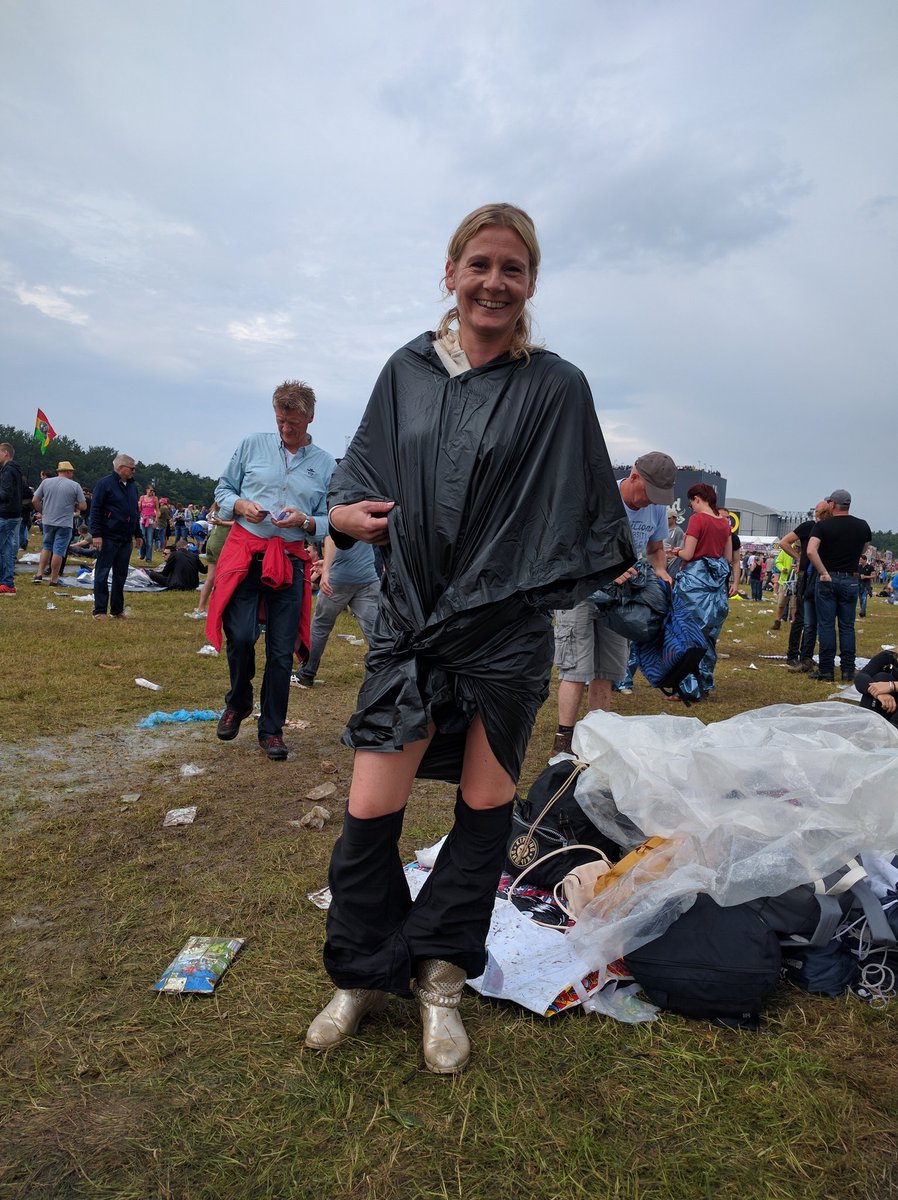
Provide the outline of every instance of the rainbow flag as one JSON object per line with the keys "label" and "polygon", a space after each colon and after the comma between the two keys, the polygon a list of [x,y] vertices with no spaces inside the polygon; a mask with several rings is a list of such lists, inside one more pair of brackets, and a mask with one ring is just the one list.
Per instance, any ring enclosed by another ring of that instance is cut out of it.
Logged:
{"label": "rainbow flag", "polygon": [[37,412],[34,434],[34,438],[40,443],[41,455],[45,454],[51,442],[57,435],[46,416],[40,408]]}

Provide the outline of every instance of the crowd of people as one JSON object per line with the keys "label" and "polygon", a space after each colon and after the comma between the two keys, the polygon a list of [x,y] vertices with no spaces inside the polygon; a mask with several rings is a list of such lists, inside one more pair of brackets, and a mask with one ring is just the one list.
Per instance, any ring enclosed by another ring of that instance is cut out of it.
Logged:
{"label": "crowd of people", "polygon": [[[600,623],[590,597],[601,585],[632,579],[640,557],[695,615],[708,637],[705,657],[680,690],[691,701],[713,692],[717,639],[736,590],[747,584],[756,602],[770,586],[779,588],[774,631],[789,623],[789,666],[818,680],[833,681],[837,640],[843,681],[855,680],[866,704],[895,722],[898,661],[890,652],[855,672],[854,613],[887,569],[869,556],[870,526],[850,513],[851,495],[837,488],[769,555],[742,551],[714,489],[704,482],[688,489],[690,519],[682,530],[673,507],[676,464],[664,451],[645,451],[624,479],[615,480],[587,382],[579,369],[532,341],[528,306],[539,276],[540,251],[533,223],[523,210],[501,203],[470,212],[449,240],[444,289],[453,302],[435,332],[423,333],[393,354],[377,381],[358,431],[339,464],[312,440],[316,395],[307,383],[287,380],[272,393],[274,429],[244,437],[225,466],[209,508],[175,504],[148,485],[137,494],[134,458],[120,453],[90,494],[78,485],[68,461],[36,489],[29,518],[41,521],[43,546],[34,582],[56,582],[73,547],[94,556],[94,618],[124,617],[123,589],[134,545],[154,584],[194,591],[207,573],[197,609],[213,646],[226,646],[229,681],[216,737],[231,743],[253,710],[257,642],[264,629],[265,647],[256,737],[268,759],[282,763],[290,754],[283,737],[291,684],[311,688],[334,621],[348,607],[369,643],[364,682],[343,739],[356,754],[343,829],[333,851],[324,963],[336,990],[306,1032],[306,1046],[321,1051],[337,1046],[394,995],[418,999],[426,1065],[434,1072],[452,1074],[467,1065],[471,1047],[457,1010],[465,979],[483,972],[487,929],[507,845],[517,781],[536,716],[547,695],[553,663],[559,675],[556,753],[567,753],[580,710],[610,709],[613,689],[631,690],[634,659],[627,641]],[[412,900],[397,847],[414,778],[441,778],[457,786],[453,824],[423,890]],[[11,446],[0,447],[0,592],[11,594],[24,495]]]}
{"label": "crowd of people", "polygon": [[[56,472],[41,470],[37,488],[29,487],[10,443],[0,443],[0,595],[13,596],[17,592],[14,574],[19,553],[27,551],[32,530],[37,530],[42,545],[33,582],[57,585],[69,556],[99,560],[99,573],[108,576],[113,564],[107,561],[113,545],[117,550],[115,575],[124,581],[133,548],[137,549],[139,562],[152,563],[154,550],[163,554],[164,561],[160,572],[146,571],[153,582],[170,590],[196,590],[196,576],[208,569],[196,556],[207,553],[207,542],[215,522],[214,505],[181,504],[157,496],[153,483],[136,500],[136,518],[132,521],[130,488],[135,462],[125,454],[114,459],[112,476],[105,476],[92,490],[75,480],[75,466],[67,460],[58,462]],[[181,556],[185,551],[194,557],[195,565]],[[112,615],[121,615],[114,601]],[[102,553],[102,539],[106,537],[106,554]]]}

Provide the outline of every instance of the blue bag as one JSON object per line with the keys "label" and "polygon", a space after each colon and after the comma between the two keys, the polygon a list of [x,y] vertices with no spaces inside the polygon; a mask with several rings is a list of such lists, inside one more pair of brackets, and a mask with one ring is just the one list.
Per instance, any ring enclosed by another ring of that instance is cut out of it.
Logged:
{"label": "blue bag", "polygon": [[[682,699],[688,703],[688,698],[679,688],[683,680],[694,673],[709,647],[705,632],[692,610],[675,589],[670,597],[670,605],[662,627],[661,637],[653,642],[635,646],[638,665],[652,686],[660,689],[667,695],[680,694]],[[668,592],[669,585],[663,585]]]}

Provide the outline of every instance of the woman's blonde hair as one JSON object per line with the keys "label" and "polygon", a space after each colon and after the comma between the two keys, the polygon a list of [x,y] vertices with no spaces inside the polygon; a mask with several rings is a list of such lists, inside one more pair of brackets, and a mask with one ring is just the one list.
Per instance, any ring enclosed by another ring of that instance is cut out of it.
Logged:
{"label": "woman's blonde hair", "polygon": [[[530,272],[534,288],[537,280],[541,255],[534,223],[525,211],[508,203],[483,205],[465,216],[450,239],[446,257],[454,263],[458,262],[465,247],[472,238],[484,228],[496,226],[511,229],[521,238],[528,253]],[[539,348],[531,340],[531,315],[528,301],[517,321],[508,352],[512,358],[529,358],[530,351]],[[441,338],[447,334],[453,322],[457,322],[459,315],[458,308],[454,306],[443,315],[436,331],[436,337]],[[444,296],[451,294],[445,289],[445,278],[443,284]]]}

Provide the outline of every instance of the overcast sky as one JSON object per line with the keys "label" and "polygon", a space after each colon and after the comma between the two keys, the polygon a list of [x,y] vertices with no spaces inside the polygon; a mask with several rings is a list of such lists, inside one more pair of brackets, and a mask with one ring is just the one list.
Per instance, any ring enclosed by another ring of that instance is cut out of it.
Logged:
{"label": "overcast sky", "polygon": [[508,199],[535,218],[544,254],[534,313],[541,341],[585,370],[614,462],[654,448],[722,472],[730,494],[787,510],[804,509],[836,487],[847,487],[873,527],[898,529],[895,489],[898,229],[898,5],[893,0],[639,1],[503,0],[452,3],[271,0],[4,0],[0,8],[0,421],[30,430],[39,404],[60,434],[217,476],[242,434],[272,426],[270,392],[285,377],[311,381],[319,397],[314,439],[338,456],[354,431],[380,367],[392,351],[439,321],[446,241],[462,215],[484,202]]}

